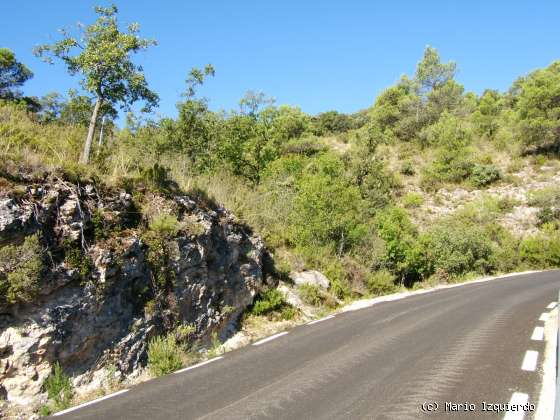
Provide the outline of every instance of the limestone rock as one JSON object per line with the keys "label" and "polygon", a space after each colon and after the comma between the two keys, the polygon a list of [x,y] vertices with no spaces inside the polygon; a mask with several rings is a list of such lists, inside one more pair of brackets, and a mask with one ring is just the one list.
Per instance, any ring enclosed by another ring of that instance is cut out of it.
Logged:
{"label": "limestone rock", "polygon": [[[235,334],[238,317],[249,306],[264,284],[263,261],[266,250],[261,239],[248,233],[229,212],[221,207],[210,209],[187,196],[168,198],[161,196],[151,198],[154,204],[174,213],[184,229],[165,241],[171,257],[165,270],[172,274],[170,286],[154,295],[152,267],[149,262],[150,245],[142,240],[146,222],[141,222],[130,193],[87,184],[79,185],[51,178],[27,187],[25,197],[0,199],[0,246],[17,245],[27,235],[40,231],[44,246],[50,250],[34,301],[3,305],[0,319],[0,398],[7,404],[36,408],[46,401],[42,386],[57,361],[70,376],[78,394],[106,385],[108,374],[125,379],[141,375],[146,366],[148,342],[157,335],[167,333],[182,324],[193,324],[197,339],[209,340],[215,332],[223,340]],[[94,218],[103,215],[103,226],[94,226]],[[200,223],[200,228],[189,230],[193,223]],[[76,252],[68,258],[69,246]]]}
{"label": "limestone rock", "polygon": [[330,285],[328,278],[321,273],[317,271],[313,270],[308,270],[300,272],[294,272],[290,273],[290,277],[295,285],[301,285],[305,284],[314,285],[318,286],[324,289],[328,289]]}

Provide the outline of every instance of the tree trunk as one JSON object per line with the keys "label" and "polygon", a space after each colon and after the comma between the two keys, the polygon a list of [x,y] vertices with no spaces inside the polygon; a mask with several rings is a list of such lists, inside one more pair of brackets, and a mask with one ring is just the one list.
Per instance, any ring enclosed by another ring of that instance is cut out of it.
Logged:
{"label": "tree trunk", "polygon": [[98,115],[101,105],[102,99],[98,97],[96,101],[90,122],[87,136],[82,156],[81,155],[80,163],[84,164],[88,164],[89,160],[89,157],[93,140],[94,133]]}
{"label": "tree trunk", "polygon": [[102,125],[101,125],[99,137],[97,154],[99,154],[99,152],[102,146],[103,142],[104,127],[106,119],[106,116],[103,116],[102,119]]}

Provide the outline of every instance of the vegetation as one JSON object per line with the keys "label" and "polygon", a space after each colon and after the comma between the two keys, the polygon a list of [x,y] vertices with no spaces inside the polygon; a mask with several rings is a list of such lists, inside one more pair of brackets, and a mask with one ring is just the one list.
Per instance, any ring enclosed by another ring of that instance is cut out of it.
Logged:
{"label": "vegetation", "polygon": [[0,304],[5,303],[11,304],[19,302],[28,302],[33,301],[39,291],[43,266],[44,252],[39,239],[38,234],[26,237],[24,243],[19,246],[8,245],[0,248]]}
{"label": "vegetation", "polygon": [[179,369],[183,366],[184,350],[178,342],[174,334],[167,334],[169,335],[155,337],[149,342],[148,353],[148,367],[151,373],[156,377],[165,375],[173,372]]}
{"label": "vegetation", "polygon": [[250,311],[250,314],[257,316],[266,316],[270,318],[288,320],[294,319],[297,315],[297,310],[285,300],[283,293],[277,289],[268,289],[261,293],[256,298]]}
{"label": "vegetation", "polygon": [[[111,105],[121,103],[126,108],[138,100],[146,100],[147,108],[157,104],[158,96],[149,89],[141,68],[133,64],[129,57],[131,53],[135,53],[154,45],[155,41],[142,39],[137,35],[139,28],[138,24],[130,24],[126,33],[121,32],[118,27],[117,14],[117,9],[114,5],[107,8],[96,6],[95,10],[99,17],[95,23],[84,28],[81,37],[74,37],[66,31],[62,29],[63,39],[51,45],[45,44],[36,48],[35,53],[39,56],[44,57],[47,62],[52,62],[51,55],[63,61],[71,75],[79,73],[83,74],[82,88],[95,96],[95,103],[80,163],[88,163],[96,125],[98,120],[100,110],[104,103]],[[75,49],[78,53],[72,54]]]}
{"label": "vegetation", "polygon": [[17,61],[14,53],[10,50],[6,48],[0,48],[0,99],[14,99],[19,98],[22,96],[19,88],[28,80],[33,77],[33,73],[22,63]]}
{"label": "vegetation", "polygon": [[335,308],[338,304],[336,300],[328,293],[321,289],[319,286],[310,284],[303,284],[298,287],[298,292],[303,302],[309,305],[316,306],[325,306],[328,308]]}
{"label": "vegetation", "polygon": [[[331,295],[341,299],[383,294],[427,280],[456,281],[473,274],[485,274],[524,268],[557,266],[560,217],[558,190],[534,191],[528,198],[527,206],[538,207],[537,221],[531,234],[509,231],[502,218],[517,205],[510,200],[488,200],[440,214],[436,210],[442,191],[471,191],[524,182],[514,174],[531,163],[536,172],[545,162],[558,163],[560,123],[560,62],[518,79],[506,93],[488,89],[481,95],[466,91],[455,79],[457,63],[443,62],[435,48],[427,47],[413,75],[405,76],[381,93],[370,108],[351,115],[331,111],[312,116],[293,106],[278,105],[262,92],[247,92],[235,110],[214,113],[197,93],[198,88],[220,74],[210,65],[189,71],[176,118],[129,113],[124,129],[113,124],[116,104],[126,107],[141,99],[149,106],[157,104],[157,94],[149,89],[141,68],[131,62],[131,55],[156,43],[139,37],[136,23],[123,32],[118,25],[116,7],[97,8],[98,20],[85,28],[81,38],[65,32],[61,41],[37,48],[38,56],[62,59],[70,73],[82,75],[82,90],[69,92],[67,97],[51,92],[38,100],[38,110],[21,103],[20,87],[32,73],[7,50],[0,50],[0,153],[1,161],[63,170],[80,176],[87,174],[132,192],[149,225],[141,232],[154,280],[150,308],[157,306],[173,279],[168,265],[173,256],[167,239],[179,232],[197,236],[203,228],[193,220],[181,220],[150,208],[149,195],[154,192],[168,196],[183,190],[228,207],[264,239],[286,271],[304,268],[322,270],[332,283],[328,294],[308,287],[299,288],[304,300],[314,305],[327,305]],[[36,239],[28,238],[21,246],[35,251],[27,253],[11,245],[0,248],[0,258],[17,264],[0,272],[0,287],[10,303],[31,299],[40,279],[42,253]],[[272,289],[258,296],[251,313],[267,316],[287,308],[282,296]],[[155,354],[171,354],[178,348],[172,339],[160,338],[153,343],[152,365],[158,357],[173,367],[179,359]],[[68,263],[88,273],[78,254],[67,252]],[[95,215],[94,223],[103,226],[102,215]],[[110,120],[99,128],[101,115]],[[102,238],[104,229],[95,230]]]}
{"label": "vegetation", "polygon": [[44,390],[46,391],[51,404],[44,406],[41,411],[44,415],[48,415],[54,412],[66,409],[70,406],[70,403],[73,396],[73,391],[71,382],[69,377],[64,373],[62,368],[58,362],[55,362],[52,373],[48,376],[43,385]]}

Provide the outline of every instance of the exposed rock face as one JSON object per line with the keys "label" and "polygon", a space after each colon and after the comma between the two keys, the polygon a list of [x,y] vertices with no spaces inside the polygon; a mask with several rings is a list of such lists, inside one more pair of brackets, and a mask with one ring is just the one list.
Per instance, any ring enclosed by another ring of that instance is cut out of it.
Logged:
{"label": "exposed rock face", "polygon": [[[49,179],[27,187],[26,194],[11,196],[5,191],[0,194],[0,247],[20,246],[24,237],[40,232],[41,244],[46,251],[38,289],[33,298],[26,301],[12,301],[0,297],[0,396],[13,404],[38,405],[45,397],[41,387],[56,361],[75,379],[75,384],[85,386],[95,378],[100,369],[110,365],[120,375],[130,375],[147,363],[147,348],[149,339],[185,323],[194,324],[197,338],[204,340],[215,332],[225,339],[231,333],[238,318],[264,284],[263,261],[266,251],[260,238],[253,236],[222,207],[209,208],[186,196],[167,197],[146,193],[143,198],[156,204],[159,210],[174,217],[179,227],[163,240],[167,259],[158,269],[167,274],[167,283],[157,285],[154,262],[150,260],[151,244],[146,238],[147,222],[141,218],[131,195],[123,191],[105,189],[101,191],[93,184],[79,185],[57,179]],[[7,285],[7,275],[0,266],[0,281]]]}
{"label": "exposed rock face", "polygon": [[538,231],[537,222],[537,214],[540,209],[530,205],[528,198],[531,192],[548,188],[556,188],[560,183],[560,171],[553,167],[542,167],[536,170],[528,166],[513,175],[518,179],[518,183],[496,185],[483,190],[474,190],[470,191],[462,188],[449,189],[442,189],[433,195],[424,194],[418,186],[410,190],[424,195],[425,202],[418,210],[410,215],[419,228],[431,226],[433,222],[439,218],[449,216],[466,205],[486,197],[512,200],[517,203],[512,209],[499,217],[497,221],[510,232],[517,236],[531,235]]}

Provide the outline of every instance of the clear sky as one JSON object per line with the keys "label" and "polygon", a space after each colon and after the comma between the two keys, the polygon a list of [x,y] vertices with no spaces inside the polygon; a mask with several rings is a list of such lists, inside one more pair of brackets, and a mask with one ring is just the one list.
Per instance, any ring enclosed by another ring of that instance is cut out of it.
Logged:
{"label": "clear sky", "polygon": [[[212,109],[235,109],[239,100],[248,89],[263,91],[276,98],[278,104],[299,105],[305,112],[316,113],[333,109],[343,112],[353,112],[370,106],[379,92],[396,81],[404,72],[411,75],[427,44],[438,49],[444,61],[453,60],[459,64],[458,80],[469,90],[479,93],[487,87],[506,90],[517,77],[560,58],[560,0],[425,0],[265,1],[115,0],[122,23],[139,22],[143,36],[157,39],[159,44],[136,58],[144,67],[148,81],[161,97],[159,114],[173,116],[189,68],[212,63],[217,75],[202,89],[201,94],[209,99]],[[39,61],[30,52],[35,45],[57,39],[57,28],[73,26],[77,22],[90,23],[94,20],[93,5],[108,5],[102,0],[40,0],[12,1],[0,0],[0,47],[9,47],[35,74],[34,79],[27,83],[24,90],[26,94],[39,96],[52,91],[66,92],[69,87],[77,87],[77,80],[68,77],[62,64],[50,66]]]}

